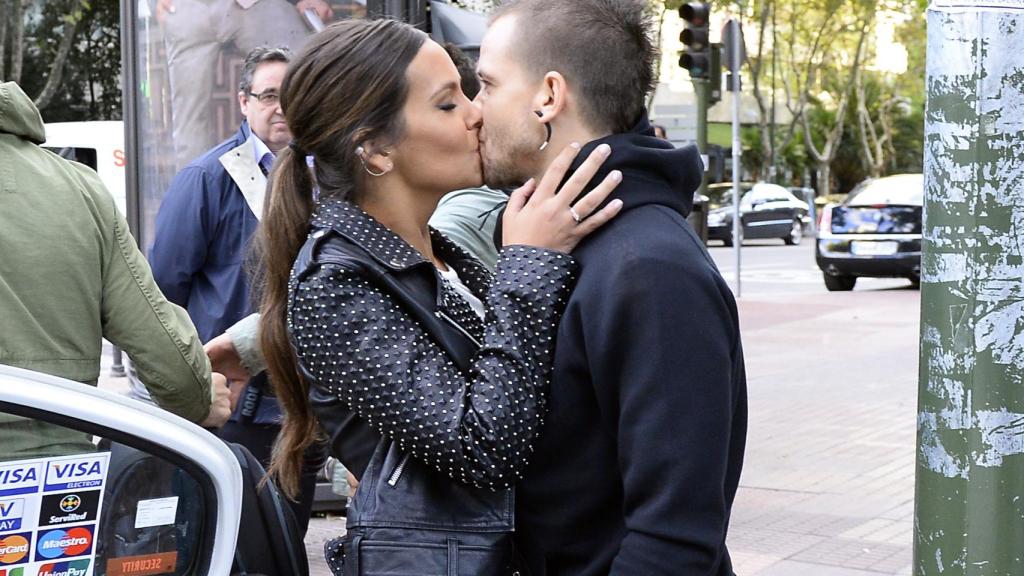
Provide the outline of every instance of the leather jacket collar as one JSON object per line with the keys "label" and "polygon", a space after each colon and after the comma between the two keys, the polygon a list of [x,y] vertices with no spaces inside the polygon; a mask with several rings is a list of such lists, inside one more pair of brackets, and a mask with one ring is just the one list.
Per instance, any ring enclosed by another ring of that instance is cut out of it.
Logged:
{"label": "leather jacket collar", "polygon": [[[382,265],[394,271],[402,271],[429,263],[423,255],[399,236],[376,220],[351,201],[336,199],[326,199],[319,202],[311,223],[312,231],[331,229],[364,250]],[[479,295],[485,292],[490,280],[490,273],[484,266],[464,250],[435,229],[431,228],[431,240],[438,257],[448,265],[452,266],[471,290]]]}

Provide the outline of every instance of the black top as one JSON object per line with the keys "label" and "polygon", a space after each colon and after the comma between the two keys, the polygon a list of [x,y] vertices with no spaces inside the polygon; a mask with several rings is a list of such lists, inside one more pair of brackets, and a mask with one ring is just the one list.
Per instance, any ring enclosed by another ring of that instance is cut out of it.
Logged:
{"label": "black top", "polygon": [[747,421],[746,384],[735,299],[698,238],[685,220],[701,176],[700,158],[695,147],[677,149],[655,137],[645,117],[633,131],[589,143],[578,156],[576,166],[600,143],[609,142],[613,152],[593,181],[598,183],[611,170],[620,169],[625,177],[611,197],[624,200],[624,209],[612,222],[589,237],[573,252],[580,265],[579,278],[559,327],[547,420],[524,480],[517,487],[517,541],[535,576],[568,575],[728,575],[733,573],[725,543],[730,511],[742,467]]}

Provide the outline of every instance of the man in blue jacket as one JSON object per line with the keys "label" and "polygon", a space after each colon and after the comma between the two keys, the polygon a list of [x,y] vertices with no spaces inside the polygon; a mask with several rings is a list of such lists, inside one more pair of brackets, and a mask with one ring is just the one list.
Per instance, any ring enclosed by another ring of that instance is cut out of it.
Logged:
{"label": "man in blue jacket", "polygon": [[482,107],[481,149],[486,183],[493,188],[510,187],[541,175],[557,154],[572,142],[584,143],[576,164],[610,144],[610,156],[592,183],[617,169],[624,179],[610,197],[625,202],[620,215],[578,245],[579,278],[559,327],[547,418],[523,482],[517,487],[516,539],[533,576],[732,575],[732,567],[726,544],[727,527],[742,465],[747,421],[746,385],[736,305],[733,296],[686,219],[703,169],[695,147],[677,148],[655,136],[644,109],[645,96],[653,85],[656,50],[643,0],[511,0],[498,10],[482,43],[478,71],[484,87],[476,100]]}
{"label": "man in blue jacket", "polygon": [[[291,54],[285,49],[261,47],[251,51],[245,59],[238,94],[241,109],[246,118],[237,133],[186,166],[174,178],[157,214],[155,238],[148,256],[158,285],[170,301],[186,308],[203,342],[207,342],[253,311],[246,261],[251,239],[262,213],[268,175],[276,155],[292,138],[277,97]],[[262,462],[269,463],[272,445],[279,431],[280,409],[270,392],[263,373],[248,382],[232,382],[232,391],[242,396],[229,422],[219,431],[222,438],[243,444]],[[315,484],[315,468],[305,478],[302,501],[292,506],[303,532],[308,522]]]}

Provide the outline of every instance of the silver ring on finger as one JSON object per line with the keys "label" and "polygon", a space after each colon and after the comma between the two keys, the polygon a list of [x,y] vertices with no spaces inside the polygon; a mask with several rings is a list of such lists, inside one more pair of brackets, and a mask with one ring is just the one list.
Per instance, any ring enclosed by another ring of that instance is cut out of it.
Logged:
{"label": "silver ring on finger", "polygon": [[574,207],[570,206],[569,209],[571,215],[574,220],[577,224],[580,224],[583,220],[583,219],[575,209]]}

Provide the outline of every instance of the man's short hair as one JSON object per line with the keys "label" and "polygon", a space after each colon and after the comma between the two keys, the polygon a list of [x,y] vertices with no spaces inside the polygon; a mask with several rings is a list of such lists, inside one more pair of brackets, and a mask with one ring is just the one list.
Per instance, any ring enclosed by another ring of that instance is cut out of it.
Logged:
{"label": "man's short hair", "polygon": [[509,15],[518,15],[519,55],[526,69],[539,77],[552,70],[561,73],[580,95],[583,118],[596,130],[615,133],[625,132],[633,127],[644,109],[646,95],[654,88],[655,77],[654,68],[659,50],[654,39],[652,22],[645,0],[506,0],[494,12],[493,20]]}
{"label": "man's short hair", "polygon": [[292,57],[290,50],[283,47],[275,47],[261,46],[253,49],[245,57],[238,89],[242,93],[248,95],[251,91],[254,74],[259,65],[270,62],[278,62],[289,63]]}
{"label": "man's short hair", "polygon": [[476,96],[480,89],[480,83],[475,68],[475,63],[466,53],[451,42],[445,42],[443,47],[455,65],[460,76],[461,89],[468,99],[473,100]]}

